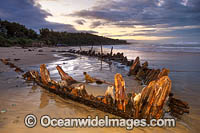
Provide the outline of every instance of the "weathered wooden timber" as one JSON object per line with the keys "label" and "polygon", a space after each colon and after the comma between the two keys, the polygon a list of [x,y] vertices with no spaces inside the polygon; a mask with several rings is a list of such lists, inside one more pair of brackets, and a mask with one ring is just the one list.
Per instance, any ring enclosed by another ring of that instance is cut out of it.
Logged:
{"label": "weathered wooden timber", "polygon": [[171,91],[171,81],[168,76],[164,76],[160,78],[151,82],[144,88],[143,89],[141,93],[141,98],[138,104],[138,107],[137,107],[139,111],[135,111],[138,112],[135,116],[141,118],[154,118],[158,119],[162,117],[163,113],[163,107],[165,103],[166,99]]}
{"label": "weathered wooden timber", "polygon": [[179,99],[173,97],[173,96],[172,92],[169,96],[169,102],[168,104],[171,115],[180,119],[180,116],[184,114],[185,113],[189,113],[189,107],[188,103]]}
{"label": "weathered wooden timber", "polygon": [[168,76],[169,72],[169,69],[163,68],[162,71],[159,69],[152,69],[148,68],[148,63],[147,61],[142,64],[142,66],[140,65],[140,61],[139,57],[137,57],[134,62],[132,66],[130,67],[129,74],[128,73],[129,77],[131,75],[135,75],[136,77],[136,79],[141,80],[143,84],[148,85],[150,82],[160,78],[163,76]]}
{"label": "weathered wooden timber", "polygon": [[[115,83],[113,87],[112,86],[109,88],[116,88],[115,96],[113,95],[111,96],[107,91],[105,96],[98,97],[94,97],[93,94],[89,95],[85,89],[84,85],[74,86],[70,82],[75,80],[64,72],[61,67],[57,66],[57,68],[62,80],[58,82],[51,79],[49,71],[47,69],[45,64],[40,65],[40,74],[36,71],[29,71],[23,74],[24,79],[30,81],[36,82],[40,86],[45,89],[57,95],[58,95],[64,99],[70,99],[93,108],[95,108],[108,113],[124,118],[143,118],[147,119],[154,118],[158,119],[162,117],[166,110],[162,110],[164,105],[168,105],[171,115],[178,118],[185,113],[189,113],[189,107],[188,103],[176,98],[174,98],[171,92],[171,81],[168,76],[169,70],[163,68],[161,72],[157,70],[152,70],[147,68],[148,64],[149,63],[145,62],[138,71],[138,73],[142,70],[147,75],[143,77],[148,79],[148,85],[144,88],[143,88],[142,92],[138,94],[134,93],[130,94],[130,93],[126,95],[125,90],[126,90],[125,86],[125,82],[120,74],[115,74]],[[20,68],[16,66],[7,59],[0,59],[5,65],[9,65],[12,68]],[[169,97],[168,103],[167,101],[166,103],[168,95]],[[146,77],[149,76],[149,78]],[[115,101],[115,103],[112,102]]]}
{"label": "weathered wooden timber", "polygon": [[141,68],[140,64],[140,60],[139,57],[137,57],[134,62],[132,66],[130,68],[128,76],[129,74],[129,76],[132,75],[136,75],[138,73],[140,68]]}

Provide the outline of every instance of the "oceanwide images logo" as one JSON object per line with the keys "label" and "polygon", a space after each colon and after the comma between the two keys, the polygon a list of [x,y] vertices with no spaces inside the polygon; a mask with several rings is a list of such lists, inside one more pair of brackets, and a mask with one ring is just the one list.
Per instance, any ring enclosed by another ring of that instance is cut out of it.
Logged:
{"label": "oceanwide images logo", "polygon": [[[91,127],[116,127],[125,128],[128,130],[130,130],[134,128],[135,127],[174,127],[176,126],[176,122],[175,119],[151,119],[148,123],[146,119],[131,119],[113,118],[109,118],[109,116],[105,116],[104,118],[100,118],[97,116],[93,118],[90,116],[89,116],[86,118],[51,118],[51,117],[47,115],[43,115],[40,119],[40,125],[45,128],[50,127],[62,127],[67,128],[80,127],[84,128]],[[27,114],[29,115],[26,115],[24,120],[25,126],[29,127],[27,128],[32,128],[36,126],[37,124],[37,118],[36,116],[32,114]]]}

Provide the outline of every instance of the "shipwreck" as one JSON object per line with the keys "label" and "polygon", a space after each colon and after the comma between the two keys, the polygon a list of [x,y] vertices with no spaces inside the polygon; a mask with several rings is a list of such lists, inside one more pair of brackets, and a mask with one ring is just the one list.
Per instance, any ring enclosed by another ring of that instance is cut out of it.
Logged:
{"label": "shipwreck", "polygon": [[[79,51],[71,50],[67,52],[78,54],[97,57],[102,59],[107,62],[117,61],[129,66],[131,67],[127,75],[131,76],[134,75],[136,79],[141,81],[145,86],[140,93],[136,94],[135,92],[129,93],[126,92],[125,80],[123,78],[121,74],[117,73],[114,78],[114,83],[109,83],[107,90],[104,96],[98,96],[96,97],[91,94],[88,94],[85,88],[85,83],[81,83],[66,73],[59,65],[56,67],[61,78],[61,81],[55,81],[51,79],[50,73],[47,69],[45,64],[40,64],[40,71],[31,70],[25,73],[23,70],[12,63],[7,59],[0,59],[4,64],[9,66],[15,69],[15,71],[22,74],[24,79],[30,81],[34,82],[38,85],[52,93],[54,93],[58,95],[64,99],[70,99],[90,107],[95,108],[100,110],[123,118],[128,118],[151,119],[153,118],[158,119],[164,117],[165,113],[169,113],[173,116],[179,118],[185,113],[189,113],[189,107],[188,103],[174,97],[171,89],[172,83],[168,75],[170,71],[164,67],[162,70],[158,69],[156,70],[148,68],[148,62],[144,62],[141,66],[139,56],[133,61],[128,61],[126,56],[125,58],[123,54],[124,53],[112,54],[112,48],[109,54],[96,53],[92,51]],[[106,81],[100,80],[103,83],[107,83]]]}

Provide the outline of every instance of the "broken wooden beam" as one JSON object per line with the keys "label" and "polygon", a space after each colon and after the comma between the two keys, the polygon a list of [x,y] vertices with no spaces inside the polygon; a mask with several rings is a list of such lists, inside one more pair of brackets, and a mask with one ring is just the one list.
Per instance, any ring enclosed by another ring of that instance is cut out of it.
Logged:
{"label": "broken wooden beam", "polygon": [[137,117],[136,118],[156,118],[156,119],[161,118],[163,112],[162,108],[163,110],[164,103],[167,101],[165,101],[171,90],[171,81],[168,76],[164,76],[162,77],[156,81],[156,80],[150,82],[149,85],[144,88],[143,89],[141,93],[141,97],[139,102],[137,106],[138,110],[137,112],[139,112]]}
{"label": "broken wooden beam", "polygon": [[139,70],[141,66],[140,65],[140,61],[139,57],[137,57],[134,62],[132,66],[131,66],[128,74],[129,76],[132,75],[136,75]]}
{"label": "broken wooden beam", "polygon": [[62,68],[58,65],[57,64],[56,68],[58,71],[61,77],[61,79],[67,81],[67,82],[69,85],[75,83],[77,83],[77,81],[70,76],[62,70]]}

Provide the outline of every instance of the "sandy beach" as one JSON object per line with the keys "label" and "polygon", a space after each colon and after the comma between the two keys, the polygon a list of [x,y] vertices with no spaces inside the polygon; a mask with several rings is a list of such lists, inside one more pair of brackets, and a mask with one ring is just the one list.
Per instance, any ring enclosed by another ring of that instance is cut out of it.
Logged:
{"label": "sandy beach", "polygon": [[[43,115],[48,115],[57,118],[85,118],[89,115],[94,116],[98,115],[98,116],[103,118],[106,114],[112,117],[116,117],[112,115],[80,104],[69,100],[64,100],[58,96],[48,92],[42,88],[32,83],[25,82],[22,78],[20,74],[15,73],[12,69],[0,62],[0,102],[0,132],[9,133],[13,132],[17,133],[28,132],[139,132],[181,132],[197,132],[199,128],[198,125],[200,116],[199,111],[199,104],[195,103],[195,101],[199,103],[199,100],[194,98],[195,94],[188,92],[188,90],[178,90],[180,84],[173,84],[173,91],[177,96],[185,99],[191,106],[191,112],[188,116],[184,116],[182,120],[178,120],[175,128],[160,128],[156,127],[152,128],[135,128],[132,130],[128,130],[121,128],[51,128],[53,127],[45,128],[41,127],[38,123],[36,127],[29,129],[24,124],[24,117],[28,114],[34,114],[39,118]],[[134,80],[133,77],[127,77],[127,68],[126,68],[117,64],[110,66],[104,62],[102,63],[97,59],[89,57],[74,55],[64,52],[55,52],[58,51],[62,51],[70,49],[66,47],[50,48],[45,47],[41,48],[30,48],[24,49],[17,47],[13,47],[9,48],[0,48],[0,58],[9,58],[12,62],[26,71],[31,70],[39,70],[39,64],[47,64],[47,67],[50,72],[51,76],[54,80],[61,80],[56,69],[56,65],[61,65],[64,71],[79,81],[84,81],[83,72],[86,71],[92,76],[112,82],[114,81],[114,74],[118,72],[122,74],[126,82],[127,92],[131,92],[133,90],[136,92],[140,92],[142,88],[139,82]],[[91,94],[98,95],[104,95],[107,87],[106,85],[91,84],[86,86],[87,91]],[[156,64],[152,57],[159,57],[154,53],[146,53],[138,52],[131,55],[134,59],[136,54],[145,60],[149,58],[152,66],[157,67],[161,66],[166,67],[168,66],[164,63],[162,61],[160,65]],[[172,75],[179,73],[173,71],[171,75],[173,82],[182,82],[177,77]],[[179,54],[160,54],[161,56],[170,58]],[[16,61],[13,59],[21,59]],[[128,51],[127,54],[131,54]]]}

